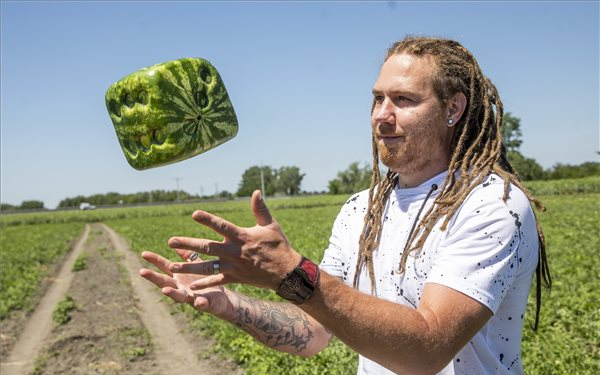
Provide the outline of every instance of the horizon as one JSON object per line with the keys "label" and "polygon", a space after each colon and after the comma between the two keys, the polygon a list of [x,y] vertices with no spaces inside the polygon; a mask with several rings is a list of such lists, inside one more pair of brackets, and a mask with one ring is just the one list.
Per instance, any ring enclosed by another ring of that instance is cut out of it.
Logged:
{"label": "horizon", "polygon": [[[521,119],[522,141],[521,154],[536,161],[546,170],[559,163],[574,165],[599,161],[599,2],[586,1],[562,2],[241,2],[47,2],[1,1],[1,202],[17,206],[26,200],[38,200],[51,210],[63,199],[113,192],[132,194],[154,190],[181,190],[197,196],[220,190],[235,193],[244,171],[252,166],[297,166],[304,175],[301,191],[327,191],[327,183],[354,162],[370,165],[372,156],[369,117],[371,90],[387,48],[396,40],[408,34],[441,36],[458,40],[475,55],[484,72],[498,88],[506,111]],[[104,103],[104,93],[113,82],[146,66],[183,57],[202,57],[214,64],[223,79],[239,120],[239,135],[219,147],[183,162],[144,171],[136,171],[126,163]]]}

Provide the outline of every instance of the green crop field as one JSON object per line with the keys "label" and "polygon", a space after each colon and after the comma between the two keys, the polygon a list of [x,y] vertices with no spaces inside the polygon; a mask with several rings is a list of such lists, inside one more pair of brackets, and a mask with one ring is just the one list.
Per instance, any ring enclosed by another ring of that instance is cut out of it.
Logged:
{"label": "green crop field", "polygon": [[[547,207],[547,211],[538,214],[546,236],[548,254],[554,285],[551,293],[545,292],[539,331],[535,332],[526,324],[523,342],[523,360],[527,374],[572,374],[595,375],[600,373],[600,297],[597,292],[600,287],[597,271],[600,262],[595,254],[600,247],[600,178],[594,178],[569,181],[536,182],[528,185]],[[148,249],[176,260],[175,254],[166,246],[167,239],[175,234],[218,239],[216,235],[193,221],[190,216],[195,209],[201,208],[222,216],[240,225],[250,226],[254,224],[248,201],[220,202],[150,207],[104,209],[82,212],[60,212],[1,216],[1,277],[2,319],[10,310],[27,308],[26,304],[8,303],[36,289],[33,285],[40,281],[40,253],[49,257],[42,269],[61,257],[48,254],[66,251],[66,244],[81,233],[84,223],[101,221],[112,227],[128,240],[131,250],[138,253]],[[215,338],[216,344],[215,350],[235,360],[243,366],[247,374],[284,373],[295,374],[354,374],[356,367],[356,355],[335,339],[329,348],[309,360],[272,351],[236,329],[207,315],[197,313],[187,306],[176,306],[189,316],[191,327]],[[280,222],[295,248],[314,260],[320,260],[327,244],[334,218],[347,196],[314,196],[289,199],[269,199],[267,203],[276,219]],[[233,289],[258,297],[278,300],[274,293],[234,284]],[[530,300],[526,322],[532,324],[534,308],[533,293]]]}
{"label": "green crop field", "polygon": [[43,278],[54,273],[56,263],[61,260],[70,249],[72,241],[82,233],[83,223],[56,223],[18,226],[1,226],[0,245],[0,319],[4,319],[13,311],[28,310],[32,308],[32,298],[38,294]]}

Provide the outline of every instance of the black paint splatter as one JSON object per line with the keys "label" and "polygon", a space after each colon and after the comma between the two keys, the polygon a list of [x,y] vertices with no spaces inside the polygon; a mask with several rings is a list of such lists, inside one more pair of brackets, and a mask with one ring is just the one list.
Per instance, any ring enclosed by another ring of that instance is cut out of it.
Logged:
{"label": "black paint splatter", "polygon": [[349,203],[357,201],[358,197],[358,195],[356,195],[350,199],[345,203],[348,204],[349,204]]}
{"label": "black paint splatter", "polygon": [[519,217],[520,218],[518,213],[514,213],[513,211],[510,211],[510,213],[515,219],[515,224],[519,229],[521,226],[521,222],[519,221]]}

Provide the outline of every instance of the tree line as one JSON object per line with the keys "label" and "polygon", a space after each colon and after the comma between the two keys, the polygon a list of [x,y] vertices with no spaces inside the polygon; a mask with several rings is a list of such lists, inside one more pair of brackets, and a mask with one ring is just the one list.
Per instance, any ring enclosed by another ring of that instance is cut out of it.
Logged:
{"label": "tree line", "polygon": [[[544,169],[535,159],[526,157],[521,153],[520,148],[522,144],[521,120],[508,112],[504,114],[501,130],[508,158],[522,180],[526,181],[535,180],[549,180],[585,177],[589,176],[600,175],[600,162],[588,162],[577,165],[571,165],[558,163],[549,169]],[[222,199],[232,199],[236,197],[249,197],[254,190],[261,189],[267,196],[280,195],[291,196],[308,193],[301,190],[301,184],[305,174],[296,166],[284,166],[277,168],[262,166],[252,166],[243,172],[236,194],[225,191],[219,192],[216,197]],[[113,192],[88,196],[79,196],[63,199],[59,204],[59,208],[79,207],[80,204],[86,202],[96,206],[110,206],[124,204],[143,204],[157,202],[180,202],[206,199],[215,197],[193,195],[181,190],[166,191],[161,189],[147,192],[140,192],[132,194],[121,194]],[[372,174],[372,167],[367,164],[362,165],[358,162],[353,162],[344,170],[337,173],[336,177],[329,181],[327,193],[332,194],[350,194],[369,188]],[[44,203],[36,200],[23,201],[20,207],[2,203],[0,210],[15,210],[44,209]]]}

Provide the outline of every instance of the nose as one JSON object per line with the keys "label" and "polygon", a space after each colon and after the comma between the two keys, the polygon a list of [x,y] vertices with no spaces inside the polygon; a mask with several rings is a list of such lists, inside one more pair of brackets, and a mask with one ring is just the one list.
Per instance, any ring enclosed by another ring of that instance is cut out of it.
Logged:
{"label": "nose", "polygon": [[384,98],[381,102],[376,102],[371,116],[374,123],[394,123],[394,117],[393,104],[388,98]]}

